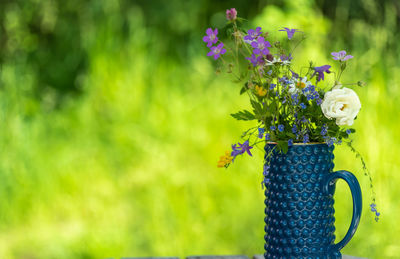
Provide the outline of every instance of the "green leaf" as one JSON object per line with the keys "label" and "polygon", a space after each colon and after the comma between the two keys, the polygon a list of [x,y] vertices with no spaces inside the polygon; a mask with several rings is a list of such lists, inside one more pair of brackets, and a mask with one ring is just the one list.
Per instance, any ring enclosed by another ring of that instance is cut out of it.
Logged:
{"label": "green leaf", "polygon": [[241,95],[247,91],[248,89],[248,84],[247,83],[241,88],[240,92],[240,96]]}
{"label": "green leaf", "polygon": [[277,144],[279,149],[285,154],[288,152],[288,141],[278,141]]}
{"label": "green leaf", "polygon": [[247,121],[256,119],[255,115],[250,112],[246,110],[244,110],[230,115],[232,116],[232,117],[238,120],[243,120]]}
{"label": "green leaf", "polygon": [[263,109],[260,103],[256,101],[252,100],[251,99],[251,104],[254,109],[255,113],[255,114],[262,115],[263,111]]}
{"label": "green leaf", "polygon": [[265,116],[266,117],[270,116],[271,114],[269,110],[269,106],[265,103],[263,103],[263,107],[262,112]]}

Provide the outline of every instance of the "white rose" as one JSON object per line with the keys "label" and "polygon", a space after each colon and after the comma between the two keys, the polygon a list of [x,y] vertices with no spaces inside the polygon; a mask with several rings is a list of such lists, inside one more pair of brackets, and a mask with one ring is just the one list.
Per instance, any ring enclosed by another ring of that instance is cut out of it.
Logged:
{"label": "white rose", "polygon": [[361,107],[360,101],[356,93],[352,90],[348,88],[344,88],[340,89],[334,89],[330,91],[325,93],[324,99],[321,105],[321,108],[324,115],[329,119],[336,118],[336,124],[340,126],[345,125],[351,126]]}

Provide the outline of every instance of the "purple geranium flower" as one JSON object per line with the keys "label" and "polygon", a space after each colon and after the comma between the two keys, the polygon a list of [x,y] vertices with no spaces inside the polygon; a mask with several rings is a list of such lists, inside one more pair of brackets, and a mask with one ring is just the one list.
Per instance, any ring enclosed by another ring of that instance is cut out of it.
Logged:
{"label": "purple geranium flower", "polygon": [[290,40],[293,36],[296,31],[298,31],[298,29],[290,29],[286,27],[284,27],[284,29],[278,31],[286,31],[287,33],[288,39]]}
{"label": "purple geranium flower", "polygon": [[214,56],[214,58],[215,60],[219,58],[220,56],[221,55],[225,53],[226,51],[226,49],[223,49],[224,44],[222,43],[221,42],[218,46],[214,46],[210,48],[212,50],[206,55],[209,56]]}
{"label": "purple geranium flower", "polygon": [[265,55],[269,54],[269,50],[268,47],[271,47],[271,44],[262,37],[258,37],[257,41],[252,42],[251,45],[254,49],[254,54],[258,55],[261,54]]}
{"label": "purple geranium flower", "polygon": [[324,80],[324,73],[331,73],[331,71],[329,69],[332,67],[329,65],[323,65],[325,66],[315,67],[314,68],[314,72],[313,76],[317,73],[317,81],[318,83],[321,79]]}
{"label": "purple geranium flower", "polygon": [[332,52],[331,55],[332,55],[334,60],[345,61],[354,57],[351,55],[346,55],[346,51],[344,50],[337,52]]}
{"label": "purple geranium flower", "polygon": [[280,54],[280,59],[283,61],[291,61],[293,59],[290,53],[289,56],[287,56],[283,54],[281,56]]}
{"label": "purple geranium flower", "polygon": [[251,157],[252,155],[250,151],[253,147],[249,145],[249,141],[248,140],[244,142],[243,143],[243,144],[238,143],[239,147],[236,146],[236,144],[232,145],[232,150],[231,155],[234,159],[237,155],[241,155],[245,152],[247,152]]}
{"label": "purple geranium flower", "polygon": [[218,29],[216,28],[213,32],[212,28],[208,28],[206,31],[206,33],[207,35],[203,37],[203,41],[208,43],[207,46],[208,47],[210,47],[218,41],[217,35],[218,33]]}
{"label": "purple geranium flower", "polygon": [[251,157],[252,155],[250,151],[250,149],[254,148],[251,146],[249,146],[249,142],[248,140],[246,141],[242,144],[239,143],[239,145],[241,148],[242,153],[247,152]]}
{"label": "purple geranium flower", "polygon": [[236,20],[237,16],[237,10],[234,8],[230,8],[232,9],[227,9],[226,12],[226,19],[230,21]]}
{"label": "purple geranium flower", "polygon": [[253,65],[253,66],[257,66],[259,63],[260,65],[264,63],[264,61],[262,57],[263,56],[258,56],[258,57],[254,54],[253,53],[251,57],[246,57],[246,59],[250,61]]}
{"label": "purple geranium flower", "polygon": [[261,27],[257,27],[256,30],[251,29],[249,30],[248,31],[248,35],[244,36],[244,40],[250,42],[257,38],[261,33]]}

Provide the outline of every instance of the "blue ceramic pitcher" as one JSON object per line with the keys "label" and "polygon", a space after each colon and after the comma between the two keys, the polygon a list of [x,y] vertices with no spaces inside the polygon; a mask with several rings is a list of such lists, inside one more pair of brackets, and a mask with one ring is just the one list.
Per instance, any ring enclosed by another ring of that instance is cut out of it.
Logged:
{"label": "blue ceramic pitcher", "polygon": [[[340,251],[350,240],[358,227],[362,209],[362,197],[359,183],[354,175],[346,171],[333,172],[334,164],[333,146],[329,147],[325,144],[296,144],[290,147],[286,154],[279,153],[273,144],[266,144],[265,149],[267,155],[271,150],[273,155],[268,158],[270,162],[270,168],[265,180],[265,203],[266,207],[265,212],[265,258],[342,258]],[[333,197],[336,181],[340,178],[345,180],[350,188],[353,200],[353,214],[350,227],[343,240],[335,244],[335,232],[334,201]]]}

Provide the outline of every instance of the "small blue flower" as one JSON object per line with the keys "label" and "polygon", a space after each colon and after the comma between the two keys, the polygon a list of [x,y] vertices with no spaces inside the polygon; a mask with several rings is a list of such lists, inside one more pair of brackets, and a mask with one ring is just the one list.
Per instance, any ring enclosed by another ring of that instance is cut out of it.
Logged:
{"label": "small blue flower", "polygon": [[306,105],[304,103],[300,103],[300,107],[303,109],[306,109]]}
{"label": "small blue flower", "polygon": [[264,135],[265,129],[263,128],[258,128],[258,133],[259,131],[258,138],[262,139],[263,137],[263,133]]}
{"label": "small blue flower", "polygon": [[284,125],[280,124],[278,126],[278,130],[281,132],[285,131],[284,130]]}
{"label": "small blue flower", "polygon": [[274,131],[276,130],[276,127],[273,125],[271,125],[270,128],[273,132]]}
{"label": "small blue flower", "polygon": [[288,146],[292,146],[293,144],[293,139],[289,139],[288,142]]}
{"label": "small blue flower", "polygon": [[309,120],[303,116],[301,122],[304,123],[309,123]]}
{"label": "small blue flower", "polygon": [[276,84],[270,84],[270,85],[269,89],[272,90],[276,87]]}
{"label": "small blue flower", "polygon": [[269,172],[270,166],[267,164],[265,164],[263,168],[263,175],[266,176],[270,173]]}
{"label": "small blue flower", "polygon": [[291,96],[291,100],[292,98],[293,105],[297,105],[299,103],[298,94],[297,93],[292,95]]}
{"label": "small blue flower", "polygon": [[349,129],[347,129],[346,132],[349,136],[351,134],[351,130]]}
{"label": "small blue flower", "polygon": [[316,101],[317,105],[321,105],[322,104],[322,100],[318,97],[318,99]]}
{"label": "small blue flower", "polygon": [[265,134],[265,139],[266,141],[270,140],[270,134],[268,133]]}
{"label": "small blue flower", "polygon": [[270,183],[270,182],[269,178],[265,177],[264,178],[262,182],[261,181],[262,188],[263,190],[265,186],[268,186],[266,185]]}
{"label": "small blue flower", "polygon": [[375,213],[375,221],[378,221],[379,219],[380,214],[377,210],[376,208],[376,204],[375,203],[371,203],[373,204],[370,204],[371,209],[372,210],[370,211]]}
{"label": "small blue flower", "polygon": [[297,126],[294,124],[292,127],[292,133],[295,134],[297,133]]}
{"label": "small blue flower", "polygon": [[325,124],[323,127],[322,125],[321,134],[323,136],[325,136],[327,133],[328,128]]}
{"label": "small blue flower", "polygon": [[303,137],[303,143],[305,144],[309,142],[309,135],[307,134],[306,133]]}

